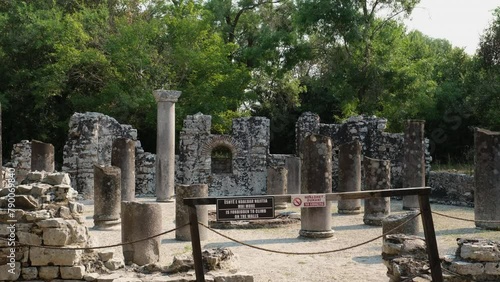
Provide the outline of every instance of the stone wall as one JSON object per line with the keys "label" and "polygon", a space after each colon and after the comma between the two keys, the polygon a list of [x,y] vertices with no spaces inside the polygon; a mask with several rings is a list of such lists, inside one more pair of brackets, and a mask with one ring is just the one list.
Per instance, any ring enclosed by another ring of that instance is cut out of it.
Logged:
{"label": "stone wall", "polygon": [[[232,134],[222,135],[211,134],[211,116],[200,114],[187,116],[184,121],[183,128],[180,134],[178,173],[178,183],[183,184],[208,183],[209,187],[209,196],[241,195],[260,195],[266,193],[267,166],[269,155],[270,132],[269,128],[270,124],[268,118],[258,117],[250,117],[233,119]],[[213,173],[211,164],[212,152],[218,148],[223,148],[229,152],[232,165],[231,173]]]}
{"label": "stone wall", "polygon": [[19,184],[31,170],[31,142],[28,140],[23,140],[19,143],[14,144],[11,153],[11,159],[10,164],[7,164],[7,166],[12,167],[16,170],[16,180]]}
{"label": "stone wall", "polygon": [[[333,189],[336,190],[338,180],[338,159],[339,145],[358,140],[362,143],[362,155],[368,157],[376,159],[391,160],[391,181],[393,187],[402,187],[402,183],[403,145],[404,137],[402,133],[390,133],[384,132],[387,124],[387,120],[382,118],[359,116],[351,117],[341,124],[327,124],[321,123],[318,115],[310,112],[306,112],[299,117],[296,126],[296,142],[297,153],[300,149],[300,144],[308,134],[319,134],[327,136],[332,139],[334,152],[333,157]],[[426,162],[427,170],[430,170],[430,164],[431,158],[429,153],[426,153]],[[428,148],[428,139],[426,143]]]}
{"label": "stone wall", "polygon": [[[16,186],[12,184],[0,190],[0,237],[5,238],[16,238],[16,244],[27,244],[40,246],[75,247],[87,247],[89,240],[88,230],[84,223],[83,205],[76,202],[77,192],[69,185],[70,181],[68,175],[64,173],[56,173],[32,172],[26,175],[25,184]],[[1,248],[0,280],[50,280],[58,278],[67,279],[83,279],[85,268],[81,263],[83,254],[83,250],[52,249],[18,246],[14,249],[6,248]],[[9,203],[13,203],[15,207],[9,209]],[[11,224],[9,220],[16,220],[16,224]],[[8,242],[2,241],[3,247]],[[14,254],[10,250],[15,250]],[[9,272],[9,268],[14,270]]]}
{"label": "stone wall", "polygon": [[[63,150],[63,165],[62,170],[69,173],[72,184],[83,197],[87,199],[93,198],[93,165],[96,164],[103,166],[107,166],[111,165],[111,158],[112,142],[118,137],[127,138],[137,141],[137,130],[128,125],[122,125],[113,118],[100,113],[90,112],[86,113],[76,113],[70,118],[68,139]],[[140,146],[140,142],[137,142],[136,149],[137,153],[136,157],[137,175],[138,182],[136,185],[138,191],[149,191],[152,177],[150,168],[152,159],[151,154],[144,152]]]}
{"label": "stone wall", "polygon": [[459,173],[445,172],[437,172],[431,171],[428,175],[427,185],[432,188],[431,197],[431,201],[439,203],[473,207],[474,205],[474,176]]}
{"label": "stone wall", "polygon": [[454,281],[500,281],[500,242],[483,239],[469,239],[459,238],[457,241],[458,247],[455,255],[449,255],[444,257],[443,267],[449,270],[453,273],[456,273]]}

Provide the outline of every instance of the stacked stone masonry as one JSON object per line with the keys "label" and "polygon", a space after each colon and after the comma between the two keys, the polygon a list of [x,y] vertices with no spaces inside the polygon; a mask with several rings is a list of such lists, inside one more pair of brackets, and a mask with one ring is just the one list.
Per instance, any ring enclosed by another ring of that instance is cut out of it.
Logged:
{"label": "stacked stone masonry", "polygon": [[[333,188],[336,192],[338,185],[338,154],[340,145],[356,140],[360,141],[362,145],[362,155],[371,158],[391,161],[391,179],[393,187],[402,187],[403,147],[404,137],[402,133],[390,133],[384,132],[387,125],[387,120],[382,118],[361,116],[357,116],[351,117],[341,124],[327,124],[321,123],[318,115],[310,112],[306,112],[299,117],[296,126],[296,146],[298,153],[300,150],[300,145],[306,136],[312,134],[319,134],[327,136],[331,138],[333,143],[333,173]],[[430,171],[430,162],[432,158],[426,149],[426,170]],[[426,148],[430,144],[426,138]]]}
{"label": "stacked stone masonry", "polygon": [[[179,169],[178,179],[180,184],[188,184],[204,183],[209,185],[209,196],[240,195],[260,195],[266,193],[267,165],[270,157],[269,152],[270,138],[269,119],[261,117],[239,118],[233,120],[231,135],[221,135],[211,134],[211,116],[200,114],[188,116],[184,121],[183,129],[180,134]],[[230,172],[218,173],[212,173],[211,163],[212,153],[216,148],[223,148],[230,152],[232,167]]]}
{"label": "stacked stone masonry", "polygon": [[[88,230],[84,223],[83,205],[76,201],[77,192],[70,185],[69,174],[61,173],[29,172],[21,185],[8,185],[0,191],[0,236],[5,239],[10,238],[16,238],[16,249],[2,248],[0,258],[0,280],[39,280],[49,281],[55,279],[83,279],[86,271],[84,266],[80,264],[84,254],[82,250],[62,249],[53,249],[21,246],[17,244],[53,247],[87,247],[89,240]],[[8,246],[7,241],[0,241],[1,246]],[[11,260],[8,256],[12,256],[14,250],[15,258]],[[9,268],[15,271],[8,272]],[[17,222],[12,224],[13,219]]]}
{"label": "stacked stone masonry", "polygon": [[469,239],[459,238],[457,241],[458,247],[455,255],[449,255],[444,257],[443,262],[443,266],[447,269],[457,274],[455,281],[500,281],[500,242],[483,239]]}

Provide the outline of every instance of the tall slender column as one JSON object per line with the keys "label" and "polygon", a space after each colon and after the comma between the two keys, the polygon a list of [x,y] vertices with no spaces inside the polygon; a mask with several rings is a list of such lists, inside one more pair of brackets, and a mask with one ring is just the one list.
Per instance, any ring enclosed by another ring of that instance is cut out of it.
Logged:
{"label": "tall slender column", "polygon": [[[357,140],[340,145],[339,148],[339,183],[338,192],[356,192],[361,191],[361,154],[362,144]],[[338,200],[338,212],[341,214],[357,214],[361,212],[361,199],[350,199],[348,200]]]}
{"label": "tall slender column", "polygon": [[[301,146],[301,177],[302,175],[301,190],[302,194],[317,193],[332,193],[332,142],[330,138],[326,136],[312,134],[306,137]],[[331,202],[327,201],[325,207],[301,208],[301,229],[299,233],[302,237],[317,238],[326,238],[334,236],[331,227]]]}
{"label": "tall slender column", "polygon": [[55,167],[54,162],[54,147],[52,144],[39,141],[35,140],[32,140],[31,145],[32,149],[31,156],[31,171],[39,171],[54,172]]}
{"label": "tall slender column", "polygon": [[474,203],[475,219],[479,221],[475,223],[477,227],[494,230],[500,230],[500,207],[499,203],[500,197],[500,132],[494,132],[478,128],[475,132],[475,173],[474,177],[475,183]]}
{"label": "tall slender column", "polygon": [[130,139],[124,138],[118,138],[113,141],[112,148],[111,161],[111,165],[120,168],[121,172],[121,201],[131,201],[135,200],[135,141]]}
{"label": "tall slender column", "polygon": [[174,193],[175,177],[175,103],[181,95],[181,91],[163,90],[154,90],[154,96],[158,104],[157,111],[157,139],[155,185],[157,201],[161,202],[170,201]]}
{"label": "tall slender column", "polygon": [[[404,151],[403,174],[403,188],[414,187],[425,187],[425,154],[424,131],[424,127],[425,121],[419,120],[407,120],[404,135]],[[418,195],[403,196],[403,210],[414,210],[419,208]]]}

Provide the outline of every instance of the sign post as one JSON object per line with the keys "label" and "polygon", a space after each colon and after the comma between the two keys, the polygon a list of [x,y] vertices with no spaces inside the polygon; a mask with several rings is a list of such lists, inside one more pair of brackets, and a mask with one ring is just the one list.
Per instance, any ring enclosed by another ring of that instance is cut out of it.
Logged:
{"label": "sign post", "polygon": [[225,198],[217,199],[216,204],[217,221],[251,220],[270,219],[274,219],[274,197],[239,197],[237,198]]}
{"label": "sign post", "polygon": [[319,207],[326,207],[326,194],[298,194],[296,195],[291,195],[291,197],[292,203],[294,207],[306,208]]}

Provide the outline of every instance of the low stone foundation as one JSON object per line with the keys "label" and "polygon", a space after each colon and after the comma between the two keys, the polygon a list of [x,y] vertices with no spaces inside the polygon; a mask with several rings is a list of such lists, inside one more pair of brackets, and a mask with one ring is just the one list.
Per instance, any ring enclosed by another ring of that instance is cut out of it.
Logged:
{"label": "low stone foundation", "polygon": [[474,207],[474,176],[459,173],[447,172],[437,172],[431,171],[428,176],[428,181],[427,186],[432,187],[431,198],[432,202],[461,206]]}
{"label": "low stone foundation", "polygon": [[449,255],[444,257],[443,262],[443,267],[452,272],[457,274],[452,277],[456,280],[449,280],[454,282],[471,281],[475,281],[479,282],[488,281],[500,281],[500,241],[496,241],[481,239],[471,239],[459,238],[457,241],[458,247],[455,255]]}

